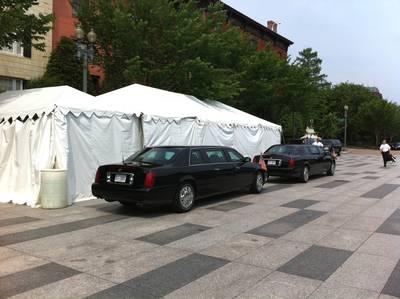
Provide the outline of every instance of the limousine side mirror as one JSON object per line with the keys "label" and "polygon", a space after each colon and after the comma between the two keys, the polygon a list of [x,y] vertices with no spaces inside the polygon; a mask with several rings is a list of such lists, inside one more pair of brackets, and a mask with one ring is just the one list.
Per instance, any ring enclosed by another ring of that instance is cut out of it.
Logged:
{"label": "limousine side mirror", "polygon": [[251,158],[249,157],[244,157],[242,161],[245,163],[250,162],[251,162]]}

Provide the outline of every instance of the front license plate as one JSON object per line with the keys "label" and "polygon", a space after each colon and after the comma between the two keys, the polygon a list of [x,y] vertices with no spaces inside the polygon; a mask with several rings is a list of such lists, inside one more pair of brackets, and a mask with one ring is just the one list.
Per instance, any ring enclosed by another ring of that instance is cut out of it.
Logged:
{"label": "front license plate", "polygon": [[276,165],[276,161],[274,160],[268,160],[267,163],[267,165],[274,166]]}
{"label": "front license plate", "polygon": [[126,181],[126,175],[118,174],[116,174],[114,180],[114,182],[119,183],[125,183]]}

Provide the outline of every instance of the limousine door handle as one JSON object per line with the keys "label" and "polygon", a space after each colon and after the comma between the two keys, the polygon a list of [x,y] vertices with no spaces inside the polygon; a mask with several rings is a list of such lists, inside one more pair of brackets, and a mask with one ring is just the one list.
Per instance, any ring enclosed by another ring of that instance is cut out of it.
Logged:
{"label": "limousine door handle", "polygon": [[220,168],[215,168],[212,170],[216,171],[220,171]]}

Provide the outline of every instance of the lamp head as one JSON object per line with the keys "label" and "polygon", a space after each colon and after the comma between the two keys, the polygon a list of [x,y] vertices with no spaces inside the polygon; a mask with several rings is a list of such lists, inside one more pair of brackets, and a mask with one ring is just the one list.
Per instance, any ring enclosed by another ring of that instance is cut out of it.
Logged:
{"label": "lamp head", "polygon": [[348,111],[349,108],[348,105],[344,105],[344,110],[347,111]]}
{"label": "lamp head", "polygon": [[87,38],[90,43],[95,43],[97,38],[97,34],[95,33],[93,29],[92,28],[88,34],[87,33]]}
{"label": "lamp head", "polygon": [[78,24],[75,29],[75,32],[77,39],[83,39],[84,37],[84,32],[81,26],[79,25],[81,24]]}

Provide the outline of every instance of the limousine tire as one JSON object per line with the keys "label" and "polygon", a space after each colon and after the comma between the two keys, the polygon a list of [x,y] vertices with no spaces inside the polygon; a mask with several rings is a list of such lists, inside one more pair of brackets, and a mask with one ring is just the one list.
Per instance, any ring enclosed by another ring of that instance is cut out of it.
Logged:
{"label": "limousine tire", "polygon": [[189,182],[185,182],[181,184],[180,184],[177,190],[173,203],[175,210],[180,213],[187,212],[192,209],[194,203],[195,197],[195,190],[193,185]]}
{"label": "limousine tire", "polygon": [[329,170],[327,171],[327,175],[329,176],[333,176],[335,173],[335,168],[336,166],[334,162],[331,162]]}
{"label": "limousine tire", "polygon": [[258,194],[262,192],[263,187],[264,183],[264,177],[262,173],[261,172],[257,172],[255,176],[251,186],[250,191],[252,193]]}
{"label": "limousine tire", "polygon": [[307,165],[303,167],[300,177],[300,181],[304,183],[307,183],[309,179],[309,168]]}

